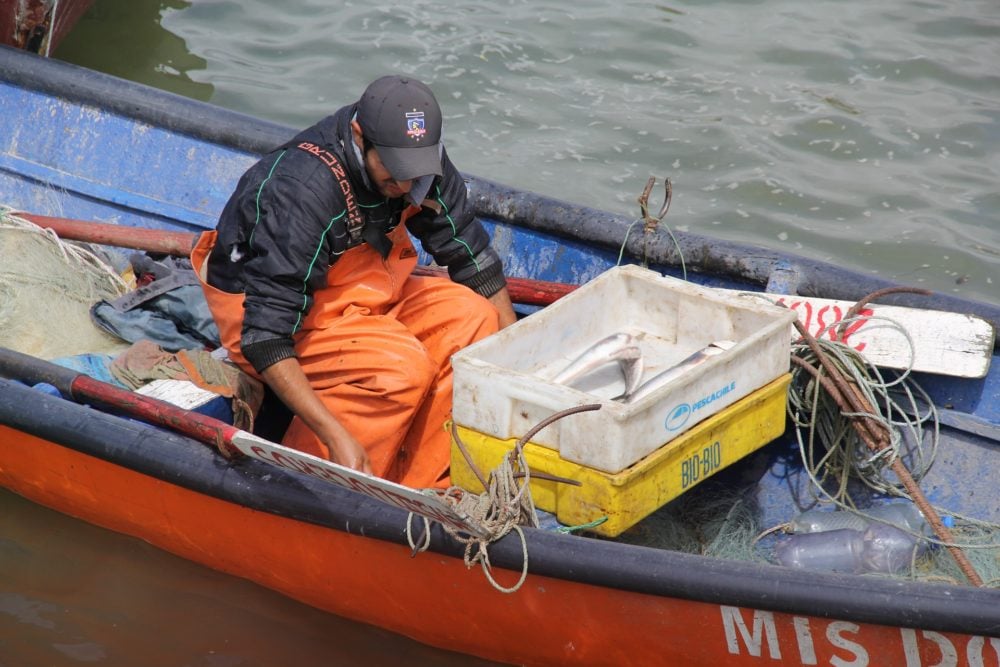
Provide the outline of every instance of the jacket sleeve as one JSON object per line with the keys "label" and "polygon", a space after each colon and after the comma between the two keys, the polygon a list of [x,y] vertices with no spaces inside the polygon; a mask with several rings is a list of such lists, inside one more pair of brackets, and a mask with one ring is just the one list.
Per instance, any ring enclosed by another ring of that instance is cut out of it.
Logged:
{"label": "jacket sleeve", "polygon": [[490,244],[489,236],[468,205],[466,185],[460,174],[449,159],[446,152],[442,151],[442,176],[436,180],[427,196],[421,212],[411,217],[407,224],[408,229],[419,239],[424,250],[430,254],[438,265],[447,267],[452,280],[465,285],[484,296],[491,296],[506,285],[501,259]]}
{"label": "jacket sleeve", "polygon": [[[338,217],[328,214],[337,207],[336,194],[321,196],[292,176],[274,176],[257,192],[255,220],[248,237],[249,256],[244,266],[246,280],[241,350],[253,367],[259,372],[286,358],[295,356],[293,338],[312,306],[314,292],[325,285],[327,270],[336,257],[331,241],[336,234],[334,227]],[[344,210],[343,202],[339,202],[340,210]]]}

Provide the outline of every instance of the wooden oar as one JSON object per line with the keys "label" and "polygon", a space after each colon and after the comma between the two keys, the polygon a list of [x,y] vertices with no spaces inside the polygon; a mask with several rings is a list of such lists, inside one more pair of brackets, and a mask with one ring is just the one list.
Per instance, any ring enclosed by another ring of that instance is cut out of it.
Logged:
{"label": "wooden oar", "polygon": [[356,471],[320,458],[271,442],[216,419],[180,408],[164,401],[138,394],[41,359],[0,346],[0,376],[30,384],[46,383],[55,387],[65,398],[116,414],[124,415],[177,432],[217,448],[228,457],[240,454],[353,490],[475,536],[484,536],[483,530],[477,524],[437,497],[425,495],[419,491]]}
{"label": "wooden oar", "polygon": [[[197,233],[170,231],[46,216],[22,212],[12,212],[12,214],[55,232],[60,238],[132,249],[174,256],[188,256],[197,239]],[[513,303],[525,305],[546,306],[575,289],[575,285],[521,278],[507,277],[508,289]],[[413,273],[417,275],[447,276],[446,269],[418,266]]]}

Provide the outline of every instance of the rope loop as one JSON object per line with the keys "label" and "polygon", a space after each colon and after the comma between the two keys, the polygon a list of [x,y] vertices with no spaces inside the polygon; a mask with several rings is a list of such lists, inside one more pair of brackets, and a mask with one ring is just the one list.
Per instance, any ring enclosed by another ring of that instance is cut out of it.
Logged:
{"label": "rope loop", "polygon": [[[467,461],[486,489],[476,496],[454,485],[446,490],[426,490],[437,495],[482,528],[483,536],[468,535],[447,525],[441,525],[448,535],[465,546],[464,559],[467,568],[480,564],[487,579],[494,588],[503,593],[513,593],[522,586],[528,574],[529,560],[527,541],[521,526],[540,527],[530,489],[531,471],[524,453],[524,445],[541,429],[563,417],[585,411],[600,409],[600,404],[588,404],[561,411],[546,418],[526,433],[487,478],[480,473],[471,460]],[[512,587],[505,587],[494,579],[489,554],[489,546],[513,530],[517,532],[521,540],[523,560],[520,578]],[[429,522],[425,519],[425,544],[421,550],[412,541],[410,526],[411,512],[407,522],[407,538],[414,553],[427,549],[430,538]],[[453,424],[452,435],[464,455],[466,450]]]}
{"label": "rope loop", "polygon": [[412,511],[407,516],[406,531],[407,541],[414,555],[417,553],[426,551],[429,547],[431,538],[430,523],[429,519],[423,516],[419,517],[423,520],[424,526],[422,542],[419,544],[414,541],[412,530],[412,520],[415,515]]}

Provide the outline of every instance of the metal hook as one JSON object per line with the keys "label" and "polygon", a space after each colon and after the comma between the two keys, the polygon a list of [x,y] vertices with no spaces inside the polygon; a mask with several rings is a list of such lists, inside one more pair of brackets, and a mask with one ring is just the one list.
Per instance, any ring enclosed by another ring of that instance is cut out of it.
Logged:
{"label": "metal hook", "polygon": [[649,199],[652,189],[655,184],[656,178],[651,176],[638,200],[640,207],[642,219],[647,233],[655,229],[667,214],[672,200],[672,186],[669,178],[664,178],[665,200],[657,216],[651,216],[648,209]]}

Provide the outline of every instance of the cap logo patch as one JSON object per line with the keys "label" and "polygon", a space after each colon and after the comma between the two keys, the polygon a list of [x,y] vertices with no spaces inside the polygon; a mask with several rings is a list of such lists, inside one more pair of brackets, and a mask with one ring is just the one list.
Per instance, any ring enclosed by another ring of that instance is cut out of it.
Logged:
{"label": "cap logo patch", "polygon": [[426,134],[424,113],[421,111],[415,111],[405,113],[407,130],[406,135],[418,141]]}

